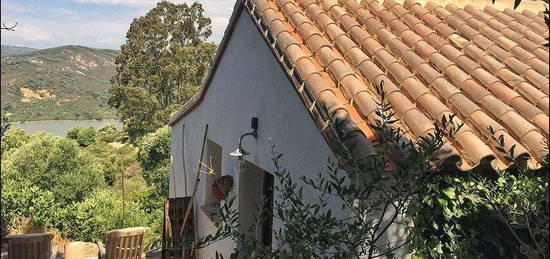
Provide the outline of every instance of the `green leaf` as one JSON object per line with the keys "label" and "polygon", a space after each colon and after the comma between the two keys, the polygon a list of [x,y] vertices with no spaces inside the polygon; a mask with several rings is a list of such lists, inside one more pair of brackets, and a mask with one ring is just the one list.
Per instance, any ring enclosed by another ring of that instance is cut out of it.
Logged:
{"label": "green leaf", "polygon": [[455,189],[451,187],[448,187],[442,190],[442,192],[450,199],[455,199],[456,197]]}
{"label": "green leaf", "polygon": [[438,203],[441,207],[446,207],[448,203],[447,200],[439,198],[436,199]]}

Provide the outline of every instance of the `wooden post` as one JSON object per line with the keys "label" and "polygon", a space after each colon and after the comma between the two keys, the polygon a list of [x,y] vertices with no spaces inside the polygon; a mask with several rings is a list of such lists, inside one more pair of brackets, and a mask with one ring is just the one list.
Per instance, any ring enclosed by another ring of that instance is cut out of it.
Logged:
{"label": "wooden post", "polygon": [[[208,129],[208,125],[206,125],[204,133],[202,146],[199,163],[196,173],[196,175],[194,187],[189,204],[188,204],[182,226],[180,227],[179,234],[182,235],[186,225],[189,217],[189,213],[191,212],[192,204],[194,203],[194,199],[199,186],[200,180],[200,172],[202,165],[202,163],[204,152],[207,136]],[[183,252],[185,249],[184,247]]]}
{"label": "wooden post", "polygon": [[186,131],[185,125],[182,125],[182,148],[182,160],[183,178],[183,183],[185,194],[184,196],[186,197],[188,196],[187,179],[185,157],[185,129]]}
{"label": "wooden post", "polygon": [[122,177],[121,181],[122,189],[122,228],[126,227],[125,226],[125,185],[124,179],[125,177],[124,170],[122,170]]}

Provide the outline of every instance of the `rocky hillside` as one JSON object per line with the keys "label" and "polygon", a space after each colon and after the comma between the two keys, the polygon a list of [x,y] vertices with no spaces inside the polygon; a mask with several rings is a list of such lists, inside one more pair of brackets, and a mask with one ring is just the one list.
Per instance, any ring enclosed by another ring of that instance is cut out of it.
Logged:
{"label": "rocky hillside", "polygon": [[11,121],[33,120],[68,119],[80,120],[85,119],[115,118],[115,112],[107,106],[109,78],[115,73],[114,60],[119,51],[103,49],[97,49],[80,46],[63,46],[53,48],[38,50],[23,54],[1,57],[1,103],[2,113],[7,115]]}

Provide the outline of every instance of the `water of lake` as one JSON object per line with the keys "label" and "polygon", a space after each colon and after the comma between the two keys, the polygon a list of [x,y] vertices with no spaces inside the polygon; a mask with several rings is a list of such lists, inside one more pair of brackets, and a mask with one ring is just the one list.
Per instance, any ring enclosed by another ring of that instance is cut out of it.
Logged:
{"label": "water of lake", "polygon": [[65,136],[68,129],[75,127],[93,127],[97,129],[107,123],[111,123],[115,124],[117,128],[122,129],[122,123],[115,119],[106,119],[104,120],[62,120],[40,121],[16,122],[11,122],[11,127],[16,128],[22,128],[27,134],[31,134],[39,131],[44,132],[51,133],[58,136]]}

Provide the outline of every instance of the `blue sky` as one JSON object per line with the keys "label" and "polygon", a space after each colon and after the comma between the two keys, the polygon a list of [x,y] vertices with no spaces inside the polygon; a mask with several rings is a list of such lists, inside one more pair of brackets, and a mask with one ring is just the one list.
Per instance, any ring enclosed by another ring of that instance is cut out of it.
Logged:
{"label": "blue sky", "polygon": [[[133,18],[143,15],[156,4],[157,0],[25,0],[1,0],[1,21],[9,26],[17,22],[16,32],[7,32],[2,29],[1,36],[2,44],[41,48],[45,48],[63,45],[81,45],[99,48],[119,49],[120,45],[124,43],[126,33]],[[209,40],[219,43],[232,11],[235,0],[199,0],[203,5],[206,15],[212,19],[213,34]],[[194,2],[183,0],[170,0],[175,3]]]}

